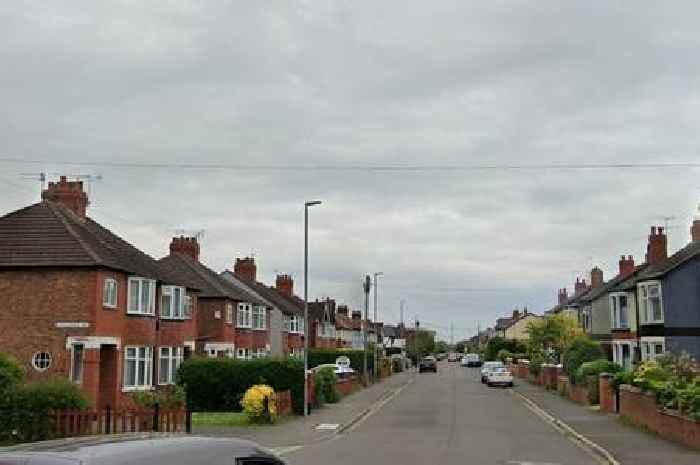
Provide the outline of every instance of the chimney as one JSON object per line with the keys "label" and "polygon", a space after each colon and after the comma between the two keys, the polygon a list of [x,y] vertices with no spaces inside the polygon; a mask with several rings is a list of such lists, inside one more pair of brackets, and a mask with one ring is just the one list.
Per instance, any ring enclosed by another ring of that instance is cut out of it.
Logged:
{"label": "chimney", "polygon": [[647,261],[650,266],[658,266],[664,263],[667,258],[667,239],[663,227],[656,227],[652,226],[647,248]]}
{"label": "chimney", "polygon": [[588,290],[588,286],[585,279],[579,279],[578,276],[575,285],[575,295],[577,296],[587,291]]}
{"label": "chimney", "polygon": [[361,311],[355,310],[353,311],[352,312],[352,320],[360,320],[362,319],[362,315]]}
{"label": "chimney", "polygon": [[199,260],[200,247],[195,237],[187,237],[182,236],[178,237],[173,237],[169,247],[171,254],[178,253],[190,257],[193,261],[198,262]]}
{"label": "chimney", "polygon": [[347,305],[338,305],[336,312],[337,314],[342,315],[347,317],[349,312]]}
{"label": "chimney", "polygon": [[566,304],[568,300],[568,296],[567,289],[565,288],[561,288],[558,292],[558,304],[562,305]]}
{"label": "chimney", "polygon": [[691,232],[691,238],[692,242],[700,242],[700,205],[698,205],[698,210],[695,216],[690,230]]}
{"label": "chimney", "polygon": [[289,275],[285,274],[281,274],[276,276],[276,286],[277,290],[281,292],[281,293],[290,297],[293,296],[293,278]]}
{"label": "chimney", "polygon": [[519,319],[520,315],[520,313],[518,309],[514,309],[512,315],[512,319],[515,320]]}
{"label": "chimney", "polygon": [[257,271],[254,257],[247,257],[243,258],[236,258],[234,269],[234,275],[244,280],[251,281],[257,281],[256,272]]}
{"label": "chimney", "polygon": [[632,255],[626,256],[622,254],[619,263],[619,276],[624,278],[630,275],[634,272],[635,268],[635,264]]}
{"label": "chimney", "polygon": [[67,181],[66,176],[61,176],[59,182],[49,182],[47,189],[42,191],[42,199],[62,204],[79,216],[84,218],[86,215],[86,209],[89,204],[88,196],[83,190],[83,181]]}
{"label": "chimney", "polygon": [[600,268],[596,266],[591,271],[591,288],[595,289],[601,287],[604,283],[604,277],[603,272]]}

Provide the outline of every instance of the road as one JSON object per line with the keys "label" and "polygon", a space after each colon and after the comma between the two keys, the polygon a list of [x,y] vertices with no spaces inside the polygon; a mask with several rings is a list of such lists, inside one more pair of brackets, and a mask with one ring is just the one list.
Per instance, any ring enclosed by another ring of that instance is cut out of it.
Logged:
{"label": "road", "polygon": [[377,464],[424,465],[473,464],[478,465],[503,464],[545,465],[591,465],[599,462],[534,414],[508,389],[486,387],[480,383],[478,369],[461,367],[455,363],[449,364],[442,362],[438,374],[422,374],[374,414],[347,432],[331,440],[308,446],[286,455],[285,459],[292,465],[362,465]]}

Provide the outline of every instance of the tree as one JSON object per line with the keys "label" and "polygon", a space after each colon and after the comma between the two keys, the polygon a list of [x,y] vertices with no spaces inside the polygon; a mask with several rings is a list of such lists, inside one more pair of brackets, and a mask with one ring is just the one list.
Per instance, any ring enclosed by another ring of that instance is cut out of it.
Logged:
{"label": "tree", "polygon": [[410,357],[416,362],[420,356],[435,352],[436,345],[433,332],[417,330],[413,336],[408,342],[407,350]]}
{"label": "tree", "polygon": [[458,353],[466,353],[467,351],[467,341],[460,341],[455,344],[454,351]]}
{"label": "tree", "polygon": [[527,351],[527,346],[521,342],[513,340],[507,340],[501,337],[495,337],[489,340],[484,351],[484,359],[487,361],[492,361],[496,360],[499,352],[504,349],[513,354],[519,354]]}
{"label": "tree", "polygon": [[449,351],[450,350],[449,346],[447,342],[442,340],[438,340],[435,344],[435,352],[440,353],[445,353]]}
{"label": "tree", "polygon": [[578,322],[574,317],[563,314],[559,314],[552,316],[539,319],[532,321],[528,324],[528,352],[531,354],[545,354],[553,352],[558,355],[563,353],[572,343],[576,339],[584,334]]}

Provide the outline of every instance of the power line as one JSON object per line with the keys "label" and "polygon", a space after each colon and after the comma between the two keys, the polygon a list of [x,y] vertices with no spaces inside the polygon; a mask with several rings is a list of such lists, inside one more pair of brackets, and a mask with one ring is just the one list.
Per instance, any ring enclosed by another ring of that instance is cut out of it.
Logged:
{"label": "power line", "polygon": [[592,163],[588,164],[574,163],[550,164],[482,164],[467,165],[462,164],[426,165],[395,164],[377,165],[356,164],[301,164],[297,165],[273,164],[208,163],[179,163],[124,161],[55,160],[26,159],[7,157],[0,157],[0,163],[16,164],[49,165],[97,166],[119,168],[152,169],[221,170],[244,171],[354,171],[387,172],[417,172],[436,171],[440,172],[465,171],[505,171],[572,170],[640,169],[696,168],[700,168],[700,162],[660,162],[638,163]]}

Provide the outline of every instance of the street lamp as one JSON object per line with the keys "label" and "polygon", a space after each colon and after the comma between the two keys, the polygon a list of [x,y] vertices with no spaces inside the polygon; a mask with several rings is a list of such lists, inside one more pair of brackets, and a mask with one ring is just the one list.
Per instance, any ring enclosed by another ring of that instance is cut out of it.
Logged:
{"label": "street lamp", "polygon": [[377,310],[378,304],[378,277],[385,275],[383,272],[374,272],[374,313],[375,335],[374,358],[373,371],[373,375],[375,382],[377,378],[377,365],[378,361],[377,352],[379,340],[378,328],[377,324],[378,320]]}
{"label": "street lamp", "polygon": [[304,416],[308,416],[309,412],[308,407],[308,209],[312,206],[321,204],[321,201],[316,200],[305,202],[304,233]]}

